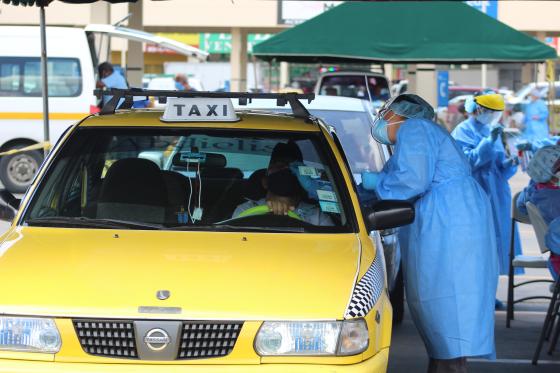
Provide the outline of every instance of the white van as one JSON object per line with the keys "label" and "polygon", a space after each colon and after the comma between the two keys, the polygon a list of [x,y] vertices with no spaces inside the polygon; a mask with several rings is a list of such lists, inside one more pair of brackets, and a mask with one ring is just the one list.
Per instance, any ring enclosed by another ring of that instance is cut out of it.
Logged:
{"label": "white van", "polygon": [[[70,125],[96,110],[96,99],[94,94],[97,59],[93,41],[93,34],[98,33],[121,38],[155,44],[171,49],[179,53],[205,59],[207,54],[197,49],[175,41],[141,31],[110,25],[89,25],[85,29],[65,27],[47,27],[48,84],[49,93],[50,140],[53,144]],[[0,26],[0,152],[29,146],[44,141],[43,125],[40,60],[40,31],[38,26]],[[39,150],[0,157],[0,180],[6,188],[13,192],[22,192],[26,190],[43,159],[43,153]]]}

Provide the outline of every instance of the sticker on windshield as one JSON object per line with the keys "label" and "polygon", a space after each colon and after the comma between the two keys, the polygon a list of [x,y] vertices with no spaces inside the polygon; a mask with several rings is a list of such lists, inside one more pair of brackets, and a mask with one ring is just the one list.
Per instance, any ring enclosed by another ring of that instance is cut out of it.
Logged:
{"label": "sticker on windshield", "polygon": [[318,191],[317,189],[317,196],[321,201],[338,202],[336,198],[336,194],[333,192],[329,190],[323,190],[319,189]]}
{"label": "sticker on windshield", "polygon": [[335,193],[331,191],[325,190],[317,190],[317,193],[319,200],[333,202],[337,202],[337,198]]}
{"label": "sticker on windshield", "polygon": [[298,170],[301,176],[308,176],[312,178],[318,178],[320,177],[320,173],[319,172],[316,168],[308,166],[298,166]]}
{"label": "sticker on windshield", "polygon": [[182,162],[199,163],[204,163],[206,160],[206,155],[205,153],[193,152],[181,152],[180,155],[180,159]]}
{"label": "sticker on windshield", "polygon": [[335,202],[323,201],[319,201],[320,207],[323,212],[340,214],[340,209],[339,204]]}

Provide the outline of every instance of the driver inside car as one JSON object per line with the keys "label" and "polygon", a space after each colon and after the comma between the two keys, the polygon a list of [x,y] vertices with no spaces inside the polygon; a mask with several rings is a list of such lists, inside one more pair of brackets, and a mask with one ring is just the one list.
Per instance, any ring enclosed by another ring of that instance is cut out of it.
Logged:
{"label": "driver inside car", "polygon": [[261,181],[263,187],[266,191],[266,197],[258,200],[248,200],[237,207],[233,213],[232,218],[238,218],[253,215],[263,214],[263,212],[270,213],[277,215],[284,215],[307,222],[307,223],[319,226],[333,226],[334,224],[329,215],[322,212],[317,204],[312,204],[308,203],[303,200],[306,194],[307,194],[300,184],[297,177],[293,174],[289,167],[292,162],[301,162],[303,158],[299,149],[295,144],[290,142],[286,144],[280,143],[274,147],[266,174]]}

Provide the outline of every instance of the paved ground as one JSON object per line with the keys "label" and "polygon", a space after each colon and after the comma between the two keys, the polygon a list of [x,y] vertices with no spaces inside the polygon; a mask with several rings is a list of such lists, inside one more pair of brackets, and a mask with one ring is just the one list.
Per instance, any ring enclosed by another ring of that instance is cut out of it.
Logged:
{"label": "paved ground", "polygon": [[[560,345],[552,356],[547,355],[548,345],[544,346],[539,365],[535,366],[531,365],[531,361],[543,322],[547,304],[543,301],[535,301],[516,306],[516,320],[512,322],[512,326],[509,330],[505,326],[505,311],[496,311],[496,338],[497,360],[493,361],[477,360],[469,362],[469,371],[475,373],[485,373],[496,372],[519,373],[524,372],[560,373]],[[425,372],[428,361],[423,344],[410,318],[407,317],[401,326],[394,329],[389,364],[389,373],[408,373]],[[520,233],[523,244],[523,250],[526,255],[540,255],[534,232],[530,226],[520,226]],[[546,285],[532,285],[524,289],[520,288],[517,294],[521,296],[529,294],[544,294],[549,293]],[[524,174],[519,174],[512,179],[511,184],[513,193],[520,190],[527,184],[529,178]],[[500,280],[498,292],[498,299],[507,300],[507,277],[503,276]],[[548,271],[544,270],[529,270],[522,278],[549,276]]]}

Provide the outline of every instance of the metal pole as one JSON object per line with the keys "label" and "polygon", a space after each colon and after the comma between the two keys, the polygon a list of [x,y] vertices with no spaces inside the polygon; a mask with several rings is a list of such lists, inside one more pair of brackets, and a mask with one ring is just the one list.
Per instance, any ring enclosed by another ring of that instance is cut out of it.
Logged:
{"label": "metal pole", "polygon": [[259,92],[258,87],[258,81],[257,62],[257,58],[254,56],[252,56],[253,69],[254,75],[254,93]]}
{"label": "metal pole", "polygon": [[[49,122],[48,91],[47,63],[46,42],[46,29],[45,14],[45,10],[43,5],[41,5],[40,10],[40,21],[41,43],[41,69],[42,85],[43,107],[44,140],[45,142],[49,141]],[[48,151],[45,147],[45,155]]]}
{"label": "metal pole", "polygon": [[487,64],[482,64],[481,67],[481,85],[483,89],[486,89],[487,87]]}

